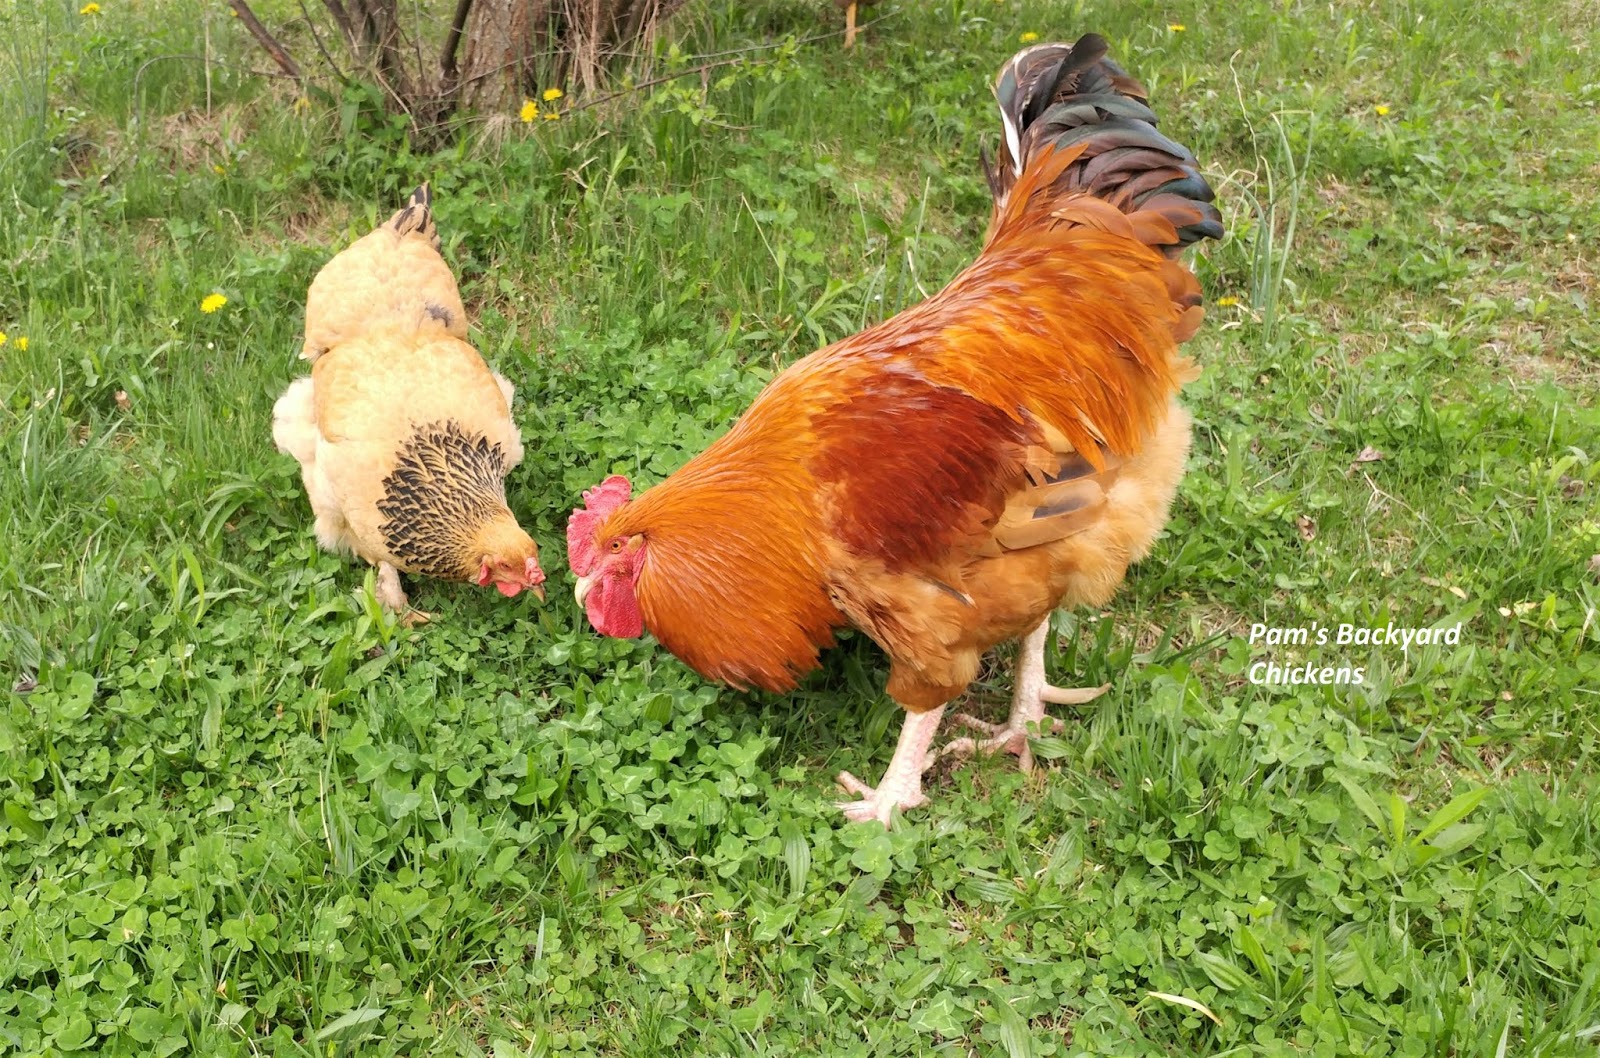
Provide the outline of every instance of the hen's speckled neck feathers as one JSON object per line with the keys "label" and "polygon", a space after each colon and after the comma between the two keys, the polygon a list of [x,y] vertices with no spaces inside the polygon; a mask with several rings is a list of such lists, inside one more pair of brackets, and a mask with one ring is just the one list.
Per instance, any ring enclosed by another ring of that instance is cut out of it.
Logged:
{"label": "hen's speckled neck feathers", "polygon": [[383,481],[383,497],[377,505],[384,518],[379,528],[385,544],[407,571],[448,579],[463,579],[475,575],[500,521],[523,535],[506,503],[503,480],[508,468],[504,450],[481,435],[470,435],[454,420],[418,426],[399,451],[393,471]]}

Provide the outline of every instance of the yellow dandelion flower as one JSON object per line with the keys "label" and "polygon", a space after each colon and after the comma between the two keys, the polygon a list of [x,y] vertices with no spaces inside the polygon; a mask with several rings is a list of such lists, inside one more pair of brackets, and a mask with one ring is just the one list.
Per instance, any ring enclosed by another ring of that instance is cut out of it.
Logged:
{"label": "yellow dandelion flower", "polygon": [[1170,23],[1167,27],[1170,32],[1178,33],[1185,32],[1187,28],[1185,24],[1177,23]]}
{"label": "yellow dandelion flower", "polygon": [[1375,105],[1375,111],[1378,116],[1388,116],[1392,109],[1387,105],[1381,104]]}
{"label": "yellow dandelion flower", "polygon": [[220,164],[214,164],[212,168],[217,175],[225,175],[227,171],[225,166]]}
{"label": "yellow dandelion flower", "polygon": [[2,347],[7,343],[8,337],[6,333],[0,330],[0,347]]}
{"label": "yellow dandelion flower", "polygon": [[558,120],[560,116],[559,112],[553,111],[545,111],[542,115],[545,120],[550,121]]}
{"label": "yellow dandelion flower", "polygon": [[200,305],[200,309],[203,313],[210,314],[214,313],[226,305],[228,300],[224,295],[214,292],[203,299]]}
{"label": "yellow dandelion flower", "polygon": [[16,340],[16,348],[20,351],[26,351],[29,346],[29,339],[25,336],[19,336]]}
{"label": "yellow dandelion flower", "polygon": [[520,120],[525,123],[530,123],[536,119],[539,113],[537,104],[530,100],[525,100],[520,109],[519,114]]}
{"label": "yellow dandelion flower", "polygon": [[1231,307],[1236,306],[1240,303],[1240,299],[1235,296],[1225,296],[1217,299],[1216,304],[1220,307]]}
{"label": "yellow dandelion flower", "polygon": [[1020,42],[1025,44],[1034,42],[1040,39],[1038,32],[1028,31],[1022,33],[1019,38]]}
{"label": "yellow dandelion flower", "polygon": [[93,16],[100,13],[100,5],[94,2],[90,2],[81,7],[79,13],[83,16]]}
{"label": "yellow dandelion flower", "polygon": [[552,87],[545,90],[542,95],[543,102],[553,102],[563,97],[564,94],[561,88]]}

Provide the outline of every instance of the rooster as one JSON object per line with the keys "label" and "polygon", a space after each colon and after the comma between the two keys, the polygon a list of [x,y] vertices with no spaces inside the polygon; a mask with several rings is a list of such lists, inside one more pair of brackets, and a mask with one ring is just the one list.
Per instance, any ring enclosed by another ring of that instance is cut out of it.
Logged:
{"label": "rooster", "polygon": [[544,599],[537,547],[505,503],[504,477],[524,456],[519,432],[510,415],[514,390],[468,343],[466,315],[453,275],[442,257],[426,184],[389,220],[336,255],[314,278],[308,294],[303,358],[312,363],[312,374],[291,383],[274,407],[273,434],[277,448],[298,460],[313,511],[317,540],[327,550],[353,553],[378,568],[378,599],[413,625],[431,616],[408,608],[399,572],[492,585],[509,598],[526,588]]}
{"label": "rooster", "polygon": [[790,690],[844,625],[867,633],[891,658],[887,692],[907,713],[892,760],[876,788],[842,772],[838,782],[860,799],[842,805],[849,818],[889,823],[894,812],[924,803],[922,776],[942,713],[975,679],[983,653],[1002,641],[1021,638],[1010,717],[981,740],[958,740],[954,752],[1007,749],[1030,766],[1028,735],[1046,722],[1045,703],[1084,701],[1100,691],[1062,690],[1045,682],[1044,652],[1054,608],[1104,604],[1161,530],[1185,467],[1191,420],[1174,395],[1198,373],[1177,349],[1198,330],[1203,314],[1198,281],[1177,259],[1188,244],[1223,233],[1213,194],[1188,151],[1157,131],[1144,88],[1107,57],[1107,42],[1092,33],[1074,43],[1031,46],[1002,67],[995,88],[1005,136],[988,174],[995,201],[988,235],[978,259],[929,300],[795,363],[772,381],[726,435],[636,500],[626,477],[615,474],[585,493],[566,530],[578,601],[601,634],[632,638],[646,630],[699,674],[739,688]]}

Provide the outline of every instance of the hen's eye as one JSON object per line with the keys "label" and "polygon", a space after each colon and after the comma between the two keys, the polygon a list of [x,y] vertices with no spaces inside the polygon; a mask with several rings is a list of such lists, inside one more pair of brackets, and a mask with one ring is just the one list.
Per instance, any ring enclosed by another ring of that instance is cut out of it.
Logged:
{"label": "hen's eye", "polygon": [[610,549],[613,553],[617,553],[621,551],[623,546],[623,542],[620,538],[612,541],[610,545]]}

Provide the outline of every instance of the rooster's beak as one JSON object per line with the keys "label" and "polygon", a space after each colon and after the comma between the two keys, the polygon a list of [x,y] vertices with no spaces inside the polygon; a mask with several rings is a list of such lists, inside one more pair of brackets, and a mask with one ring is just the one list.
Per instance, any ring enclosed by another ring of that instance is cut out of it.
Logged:
{"label": "rooster's beak", "polygon": [[584,607],[586,599],[592,588],[595,578],[592,576],[578,577],[574,591],[575,597],[580,609]]}

